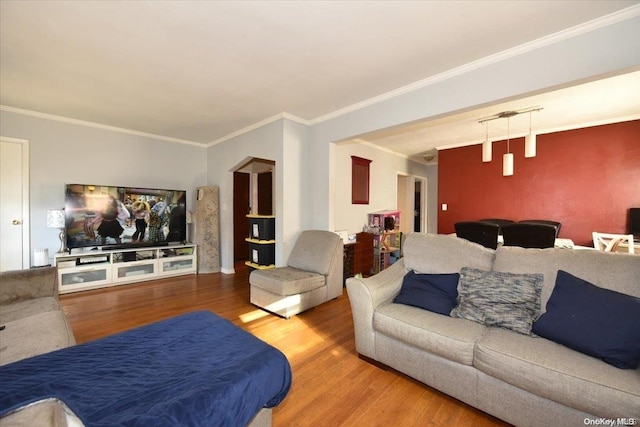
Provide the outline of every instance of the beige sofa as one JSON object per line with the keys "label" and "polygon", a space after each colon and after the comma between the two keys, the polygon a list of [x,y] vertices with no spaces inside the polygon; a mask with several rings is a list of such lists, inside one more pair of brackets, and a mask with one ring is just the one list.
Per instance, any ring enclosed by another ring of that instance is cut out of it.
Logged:
{"label": "beige sofa", "polygon": [[0,273],[0,325],[5,327],[0,332],[0,366],[23,359],[76,344],[72,330],[57,298],[58,292],[55,267],[46,267],[26,270],[4,272]]}
{"label": "beige sofa", "polygon": [[631,418],[640,421],[640,369],[620,369],[552,341],[437,313],[420,308],[392,302],[401,289],[405,274],[411,270],[420,273],[457,273],[464,267],[512,273],[543,273],[544,280],[540,298],[540,307],[543,313],[555,285],[557,271],[561,269],[601,287],[640,297],[640,256],[607,253],[590,250],[550,249],[526,249],[515,247],[499,247],[495,251],[453,236],[412,234],[406,237],[403,258],[386,270],[367,279],[349,278],[346,285],[352,308],[357,352],[361,355],[393,368],[483,411],[518,426],[585,425],[585,420]]}

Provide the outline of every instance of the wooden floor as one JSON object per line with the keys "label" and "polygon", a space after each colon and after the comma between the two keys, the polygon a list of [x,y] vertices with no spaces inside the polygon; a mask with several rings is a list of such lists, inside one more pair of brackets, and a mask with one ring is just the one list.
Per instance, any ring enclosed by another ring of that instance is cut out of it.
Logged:
{"label": "wooden floor", "polygon": [[290,361],[293,372],[293,385],[287,397],[273,412],[273,427],[296,426],[504,426],[502,422],[422,384],[392,370],[383,370],[359,358],[355,350],[351,311],[346,291],[341,297],[287,320],[266,313],[249,304],[248,269],[242,264],[237,264],[234,275],[214,274],[193,275],[63,295],[59,298],[71,323],[77,342],[81,343],[187,312],[198,310],[209,310],[231,321],[282,351]]}

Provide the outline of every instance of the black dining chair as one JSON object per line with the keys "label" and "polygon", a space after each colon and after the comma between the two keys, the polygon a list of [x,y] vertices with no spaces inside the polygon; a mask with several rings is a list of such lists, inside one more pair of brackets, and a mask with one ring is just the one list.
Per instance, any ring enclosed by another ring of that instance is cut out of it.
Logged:
{"label": "black dining chair", "polygon": [[519,221],[519,223],[540,224],[544,224],[551,225],[555,227],[556,227],[556,235],[555,237],[557,238],[559,234],[561,226],[561,223],[556,221],[548,220],[521,220],[523,221]]}
{"label": "black dining chair", "polygon": [[502,226],[503,236],[503,242],[504,246],[517,246],[525,248],[551,248],[555,246],[556,232],[556,227],[548,224],[528,223],[515,223]]}
{"label": "black dining chair", "polygon": [[502,232],[501,228],[503,225],[510,224],[514,223],[515,221],[507,219],[494,218],[491,218],[487,219],[481,219],[480,222],[492,224],[497,224],[499,227],[499,235],[502,235]]}
{"label": "black dining chair", "polygon": [[457,236],[464,239],[477,243],[487,248],[496,249],[498,244],[498,234],[500,226],[497,224],[493,224],[475,221],[469,221],[465,222],[458,222],[454,224]]}

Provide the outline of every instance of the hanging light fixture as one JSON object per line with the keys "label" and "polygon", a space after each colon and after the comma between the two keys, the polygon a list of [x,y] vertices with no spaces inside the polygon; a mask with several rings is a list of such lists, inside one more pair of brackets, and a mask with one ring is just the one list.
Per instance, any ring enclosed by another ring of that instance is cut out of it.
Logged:
{"label": "hanging light fixture", "polygon": [[510,152],[510,115],[507,116],[507,152],[503,156],[503,176],[512,176],[514,172],[514,160],[513,153]]}
{"label": "hanging light fixture", "polygon": [[492,144],[488,136],[488,122],[493,120],[502,119],[507,119],[507,152],[503,156],[503,176],[512,176],[514,171],[514,156],[510,149],[510,118],[517,115],[525,113],[529,113],[529,131],[525,138],[525,157],[536,157],[536,134],[532,132],[532,118],[531,113],[539,111],[543,109],[542,107],[531,107],[520,110],[509,110],[501,112],[493,116],[487,117],[479,120],[479,123],[486,125],[485,139],[482,143],[482,162],[490,162],[492,159]]}
{"label": "hanging light fixture", "polygon": [[531,123],[532,119],[532,112],[535,110],[531,110],[529,113],[529,131],[525,138],[525,158],[531,158],[536,156],[536,135],[532,131],[532,127]]}
{"label": "hanging light fixture", "polygon": [[491,162],[492,160],[492,142],[489,138],[488,133],[488,121],[485,122],[486,134],[485,139],[482,144],[482,161],[485,162]]}

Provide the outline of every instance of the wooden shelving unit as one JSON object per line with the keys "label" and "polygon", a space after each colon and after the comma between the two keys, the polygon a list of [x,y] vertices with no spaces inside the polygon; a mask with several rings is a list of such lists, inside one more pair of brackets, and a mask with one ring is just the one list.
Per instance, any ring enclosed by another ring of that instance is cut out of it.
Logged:
{"label": "wooden shelving unit", "polygon": [[368,214],[368,219],[369,227],[373,234],[374,248],[374,272],[376,273],[385,269],[401,257],[401,245],[400,218],[401,211],[397,210],[383,210]]}

